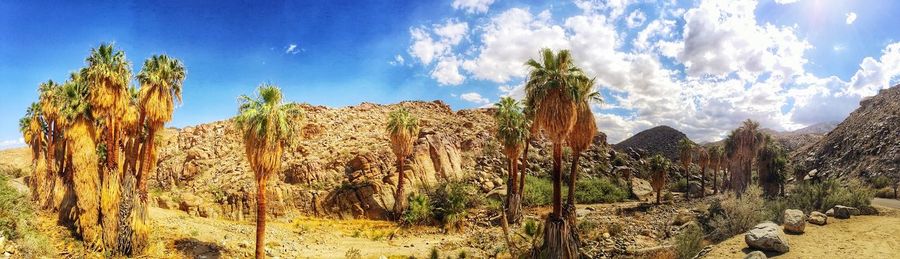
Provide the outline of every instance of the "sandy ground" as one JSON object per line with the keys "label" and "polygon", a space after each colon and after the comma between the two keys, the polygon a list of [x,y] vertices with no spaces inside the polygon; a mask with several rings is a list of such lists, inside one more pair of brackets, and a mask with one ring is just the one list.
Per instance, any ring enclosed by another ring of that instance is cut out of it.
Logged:
{"label": "sandy ground", "polygon": [[[845,220],[829,218],[827,226],[819,226],[811,224],[806,225],[805,233],[800,235],[785,235],[791,248],[789,252],[783,254],[767,253],[768,257],[785,258],[812,258],[816,259],[833,258],[900,258],[900,213],[896,210],[883,207],[878,207],[883,215],[875,216],[855,216]],[[738,235],[718,244],[707,254],[706,258],[743,258],[745,254],[751,252],[744,241],[744,235]]]}

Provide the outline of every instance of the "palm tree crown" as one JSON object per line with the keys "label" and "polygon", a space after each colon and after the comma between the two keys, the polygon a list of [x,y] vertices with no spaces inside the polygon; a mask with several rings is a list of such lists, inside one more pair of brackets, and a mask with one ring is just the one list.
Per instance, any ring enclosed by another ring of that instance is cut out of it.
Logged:
{"label": "palm tree crown", "polygon": [[504,97],[494,106],[498,109],[495,117],[498,129],[497,133],[497,137],[506,149],[515,149],[509,151],[517,151],[515,152],[506,152],[507,154],[514,153],[519,153],[518,150],[522,148],[528,135],[527,121],[520,105],[515,99],[508,97]]}
{"label": "palm tree crown", "polygon": [[289,120],[290,116],[296,112],[287,105],[282,104],[282,94],[280,88],[274,85],[264,84],[258,87],[258,96],[254,98],[244,95],[239,96],[239,113],[235,120],[236,124],[243,134],[247,156],[254,171],[257,175],[257,179],[268,179],[268,174],[280,167],[280,159],[283,148],[287,145],[292,132]]}
{"label": "palm tree crown", "polygon": [[409,111],[405,108],[400,108],[390,113],[388,117],[387,130],[391,140],[393,153],[400,159],[402,159],[412,153],[412,138],[418,134],[419,126],[418,119],[411,115]]}
{"label": "palm tree crown", "polygon": [[147,120],[152,124],[158,124],[170,121],[172,116],[175,104],[182,102],[182,86],[186,75],[184,66],[178,59],[174,59],[164,55],[155,55],[146,60],[140,72],[137,77],[141,85],[139,96],[139,105],[144,108],[144,114]]}

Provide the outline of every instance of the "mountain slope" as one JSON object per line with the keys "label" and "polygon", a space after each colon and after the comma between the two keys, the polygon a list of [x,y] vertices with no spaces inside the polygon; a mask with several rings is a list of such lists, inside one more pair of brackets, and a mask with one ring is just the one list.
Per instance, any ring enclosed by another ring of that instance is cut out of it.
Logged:
{"label": "mountain slope", "polygon": [[682,139],[687,137],[685,134],[668,126],[663,125],[642,131],[627,139],[613,146],[616,150],[626,151],[632,149],[645,154],[650,155],[659,153],[670,159],[675,160],[678,155],[678,148],[677,143]]}
{"label": "mountain slope", "polygon": [[802,148],[794,153],[795,162],[803,172],[815,169],[821,174],[827,177],[871,177],[879,175],[888,175],[900,178],[900,120],[900,86],[895,86],[891,88],[882,90],[875,96],[867,98],[860,102],[860,106],[833,130],[816,143]]}

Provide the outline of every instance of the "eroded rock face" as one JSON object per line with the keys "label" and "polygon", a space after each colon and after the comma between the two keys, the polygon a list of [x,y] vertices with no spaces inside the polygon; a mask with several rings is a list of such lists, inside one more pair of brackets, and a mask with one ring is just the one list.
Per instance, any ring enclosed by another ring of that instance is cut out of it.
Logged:
{"label": "eroded rock face", "polygon": [[655,194],[651,185],[648,181],[636,177],[631,179],[631,190],[633,195],[642,201],[649,201],[653,199]]}
{"label": "eroded rock face", "polygon": [[817,211],[814,211],[810,213],[808,220],[809,223],[819,225],[826,225],[827,223],[827,215]]}
{"label": "eroded rock face", "polygon": [[778,225],[772,222],[765,222],[755,226],[745,234],[745,241],[748,246],[755,249],[784,253],[789,251],[790,247],[787,242]]}
{"label": "eroded rock face", "polygon": [[784,225],[784,230],[787,232],[795,233],[799,234],[804,233],[805,229],[806,218],[804,213],[802,211],[793,209],[789,209],[784,211],[783,216]]}

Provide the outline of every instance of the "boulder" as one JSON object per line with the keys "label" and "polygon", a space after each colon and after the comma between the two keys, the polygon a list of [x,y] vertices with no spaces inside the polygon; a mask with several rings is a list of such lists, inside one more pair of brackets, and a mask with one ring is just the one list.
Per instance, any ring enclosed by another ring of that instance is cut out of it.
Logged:
{"label": "boulder", "polygon": [[692,221],[695,219],[695,216],[691,211],[684,209],[678,211],[673,220],[672,225],[680,226]]}
{"label": "boulder", "polygon": [[654,198],[654,194],[653,189],[649,182],[645,180],[636,177],[631,179],[631,191],[633,195],[642,201],[648,201]]}
{"label": "boulder", "polygon": [[164,209],[177,209],[178,206],[170,197],[166,196],[161,196],[156,199],[157,201],[157,207]]}
{"label": "boulder", "polygon": [[834,217],[834,210],[833,208],[828,210],[824,213],[829,217]]}
{"label": "boulder", "polygon": [[767,259],[767,257],[764,252],[758,251],[753,251],[745,255],[744,259]]}
{"label": "boulder", "polygon": [[840,219],[848,219],[853,215],[857,215],[859,214],[859,210],[853,207],[849,207],[840,205],[836,205],[832,210],[833,210],[834,217]]}
{"label": "boulder", "polygon": [[827,215],[817,211],[814,211],[810,213],[808,220],[809,223],[819,225],[826,225],[827,223]]}
{"label": "boulder", "polygon": [[786,239],[780,230],[778,225],[772,222],[764,222],[755,226],[745,234],[745,242],[751,248],[782,253],[788,252],[790,249]]}
{"label": "boulder", "polygon": [[805,215],[802,211],[793,209],[786,209],[783,214],[784,230],[787,232],[800,234],[804,232],[805,228],[806,218],[805,220]]}
{"label": "boulder", "polygon": [[699,196],[701,193],[702,186],[701,185],[698,181],[691,181],[688,185],[688,192],[689,192],[691,196]]}
{"label": "boulder", "polygon": [[188,193],[183,193],[180,197],[179,209],[193,216],[199,215],[198,208],[203,202],[202,198],[192,194]]}

